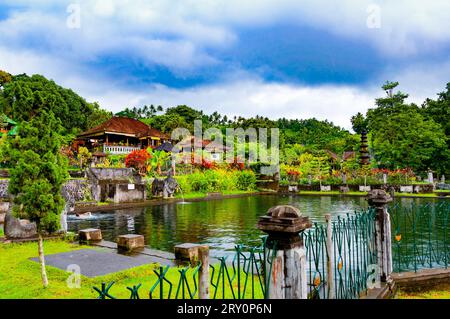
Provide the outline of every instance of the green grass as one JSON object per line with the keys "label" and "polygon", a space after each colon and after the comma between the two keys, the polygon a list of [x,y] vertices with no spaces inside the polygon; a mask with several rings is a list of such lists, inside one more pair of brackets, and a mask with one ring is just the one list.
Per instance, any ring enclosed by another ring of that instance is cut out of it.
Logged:
{"label": "green grass", "polygon": [[[157,281],[157,277],[153,270],[160,268],[158,264],[146,265],[104,276],[93,278],[81,277],[81,287],[72,289],[68,287],[66,282],[70,274],[62,270],[50,266],[46,267],[49,280],[49,287],[45,289],[42,286],[40,271],[40,265],[28,258],[37,257],[37,243],[32,242],[19,244],[0,244],[0,254],[1,258],[0,267],[0,298],[13,299],[95,299],[98,295],[92,287],[95,286],[100,288],[102,282],[108,283],[113,281],[117,282],[110,289],[110,294],[117,298],[130,298],[130,291],[126,288],[142,283],[139,293],[141,298],[149,298],[149,290]],[[81,246],[60,240],[46,240],[43,245],[47,255],[75,250],[89,247]],[[173,267],[168,271],[166,278],[173,284],[172,291],[172,298],[174,298],[179,280],[179,268]],[[188,280],[190,287],[194,287],[192,277],[192,268],[188,272]],[[226,286],[225,298],[231,298],[232,296],[229,286]],[[153,298],[159,298],[159,287],[156,287]],[[256,297],[262,298],[261,289],[255,292]],[[165,283],[165,296],[167,294],[169,285]],[[245,295],[249,297],[251,292],[248,290]],[[210,288],[211,294],[213,293],[213,287]],[[222,297],[221,293],[217,296]]]}
{"label": "green grass", "polygon": [[367,192],[353,192],[341,193],[338,191],[299,191],[299,194],[304,195],[339,195],[358,196],[363,196],[367,195]]}
{"label": "green grass", "polygon": [[[181,199],[181,198],[188,199],[192,199],[203,198],[207,197],[207,193],[201,192],[191,192],[184,194],[179,193],[174,197]],[[237,190],[233,191],[226,191],[220,192],[221,194],[226,195],[232,195],[249,194],[257,192],[258,191],[244,191]]]}
{"label": "green grass", "polygon": [[4,231],[3,226],[0,226],[0,237],[3,237],[4,235]]}
{"label": "green grass", "polygon": [[437,198],[438,196],[437,194],[433,193],[397,193],[396,191],[395,196],[402,197],[422,197],[433,198]]}
{"label": "green grass", "polygon": [[408,292],[400,290],[397,294],[396,298],[401,299],[450,299],[450,284],[443,284],[438,286],[431,290],[426,291],[414,292]]}

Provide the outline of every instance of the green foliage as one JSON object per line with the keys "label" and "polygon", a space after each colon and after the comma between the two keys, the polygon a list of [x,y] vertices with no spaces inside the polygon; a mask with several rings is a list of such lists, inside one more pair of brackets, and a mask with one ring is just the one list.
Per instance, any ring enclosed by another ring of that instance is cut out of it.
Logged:
{"label": "green foliage", "polygon": [[237,172],[236,186],[238,190],[248,190],[246,191],[254,190],[256,186],[256,176],[254,172],[249,170],[245,170],[238,173]]}
{"label": "green foliage", "polygon": [[135,107],[131,108],[126,108],[122,111],[114,115],[117,116],[127,117],[131,118],[136,119],[150,118],[154,116],[158,112],[162,112],[163,110],[162,106],[158,105],[160,106],[155,107],[154,105],[149,105],[151,106],[143,105],[145,106],[139,108]]}
{"label": "green foliage", "polygon": [[283,142],[283,148],[287,145],[291,145],[300,143],[305,146],[307,150],[311,151],[324,150],[329,150],[335,153],[341,153],[344,151],[351,150],[355,148],[354,140],[350,139],[351,134],[347,131],[334,125],[328,121],[320,121],[314,118],[313,119],[299,120],[290,120],[283,118],[276,122],[281,131],[282,136],[280,138]]}
{"label": "green foliage", "polygon": [[95,125],[99,120],[103,120],[108,112],[101,110],[97,104],[92,104],[88,103],[82,98],[71,90],[60,87],[55,82],[51,81],[40,75],[34,75],[30,77],[26,75],[18,75],[13,77],[11,82],[5,84],[1,95],[5,101],[4,105],[0,105],[0,111],[17,121],[29,121],[42,111],[52,112],[61,122],[66,134],[70,133],[75,134],[80,131],[90,128],[90,125]]}
{"label": "green foliage", "polygon": [[79,147],[78,151],[77,158],[80,164],[80,168],[82,169],[82,168],[87,166],[89,159],[93,158],[92,157],[92,155],[86,147]]}
{"label": "green foliage", "polygon": [[0,70],[0,88],[2,87],[6,84],[12,81],[12,75],[2,70]]}
{"label": "green foliage", "polygon": [[352,127],[355,132],[355,133],[360,134],[364,131],[367,131],[368,129],[368,125],[367,120],[362,113],[358,112],[356,115],[351,118],[352,126]]}
{"label": "green foliage", "polygon": [[387,82],[383,87],[386,92],[386,97],[376,99],[376,108],[368,110],[366,116],[367,126],[370,132],[370,143],[375,160],[379,167],[392,169],[401,168],[411,168],[417,173],[422,173],[430,168],[440,174],[450,174],[450,168],[449,133],[445,131],[448,124],[449,108],[448,92],[441,93],[438,101],[428,100],[422,109],[413,104],[406,104],[405,99],[409,96],[399,91],[394,93],[398,83]]}
{"label": "green foliage", "polygon": [[422,108],[422,112],[425,117],[434,121],[442,126],[444,130],[447,137],[447,142],[450,148],[450,94],[450,81],[446,86],[446,91],[439,93],[437,100],[427,99]]}
{"label": "green foliage", "polygon": [[208,169],[210,170],[196,171],[191,174],[175,176],[184,194],[187,194],[193,192],[197,192],[206,193],[211,192],[242,191],[251,191],[256,189],[256,176],[254,172],[250,170],[231,170],[233,171],[222,169]]}
{"label": "green foliage", "polygon": [[59,227],[59,216],[64,206],[64,201],[60,192],[62,184],[68,176],[66,159],[60,155],[60,124],[55,118],[53,114],[43,110],[28,122],[22,122],[17,138],[9,140],[7,151],[14,165],[10,170],[9,192],[14,196],[14,205],[13,210],[16,215],[36,223],[40,232],[55,232]]}
{"label": "green foliage", "polygon": [[187,123],[185,119],[181,116],[177,114],[166,114],[162,115],[157,115],[150,118],[141,119],[142,122],[165,133],[171,133],[174,129],[178,128],[182,128],[193,129],[193,123]]}

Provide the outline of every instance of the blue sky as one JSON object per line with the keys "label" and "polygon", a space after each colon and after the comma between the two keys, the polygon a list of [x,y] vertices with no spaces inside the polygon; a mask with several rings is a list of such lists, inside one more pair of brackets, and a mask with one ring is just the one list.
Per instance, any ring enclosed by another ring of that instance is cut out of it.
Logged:
{"label": "blue sky", "polygon": [[410,94],[410,101],[419,103],[441,91],[450,80],[450,3],[445,0],[427,2],[411,0],[383,1],[349,0],[335,1],[263,0],[255,1],[239,0],[146,0],[88,0],[72,1],[50,0],[24,1],[0,0],[0,68],[13,73],[43,74],[64,86],[72,88],[90,101],[97,101],[105,108],[118,111],[125,107],[152,104],[167,106],[187,104],[210,113],[216,110],[228,115],[252,116],[257,114],[272,117],[327,119],[350,129],[350,116],[373,106],[374,99],[384,93],[379,88],[385,80],[399,80],[402,90]]}

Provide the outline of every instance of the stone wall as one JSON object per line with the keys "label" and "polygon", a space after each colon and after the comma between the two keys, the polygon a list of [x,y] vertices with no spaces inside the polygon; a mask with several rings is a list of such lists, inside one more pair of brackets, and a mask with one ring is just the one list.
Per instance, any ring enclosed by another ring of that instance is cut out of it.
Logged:
{"label": "stone wall", "polygon": [[89,168],[87,171],[87,175],[91,184],[92,193],[94,201],[112,201],[117,203],[141,201],[146,199],[146,183],[139,174],[137,174],[135,170],[130,168]]}
{"label": "stone wall", "polygon": [[[90,188],[89,181],[84,179],[77,179],[75,180],[68,180],[62,187],[62,195],[66,201],[70,201],[75,202],[79,201],[90,200],[92,197]],[[0,181],[0,201],[8,201],[9,199],[8,188],[9,180],[5,179]]]}
{"label": "stone wall", "polygon": [[82,179],[72,179],[74,180],[69,180],[63,185],[62,190],[62,195],[65,200],[73,203],[81,201],[87,201],[92,199],[92,194],[90,185],[88,180]]}
{"label": "stone wall", "polygon": [[[413,193],[433,193],[434,189],[434,184],[421,184],[419,185],[413,185]],[[400,192],[402,186],[412,186],[406,184],[401,186],[399,185],[370,185],[371,189],[380,189],[387,190],[392,186],[396,192]],[[316,185],[298,185],[298,191],[320,191],[320,186],[315,184]],[[360,191],[360,185],[348,185],[349,191]],[[339,191],[342,185],[331,185],[331,191]],[[282,188],[279,190],[286,191],[287,187],[280,187]]]}
{"label": "stone wall", "polygon": [[88,178],[92,180],[96,180],[100,183],[105,182],[118,182],[141,183],[142,179],[140,175],[136,174],[135,170],[131,168],[89,168],[87,171]]}
{"label": "stone wall", "polygon": [[[114,203],[131,202],[142,201],[146,200],[146,186],[145,184],[117,184],[115,193],[114,198]],[[131,187],[134,189],[130,189],[130,185],[134,185]]]}

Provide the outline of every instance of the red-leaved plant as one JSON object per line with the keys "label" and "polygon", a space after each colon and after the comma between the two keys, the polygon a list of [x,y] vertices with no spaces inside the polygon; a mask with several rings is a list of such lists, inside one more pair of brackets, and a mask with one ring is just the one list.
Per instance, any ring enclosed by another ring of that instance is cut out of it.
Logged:
{"label": "red-leaved plant", "polygon": [[125,166],[129,168],[133,168],[137,170],[140,174],[145,175],[148,162],[151,158],[151,155],[147,152],[148,151],[144,149],[142,150],[137,150],[133,151],[129,154],[127,156],[125,159]]}

